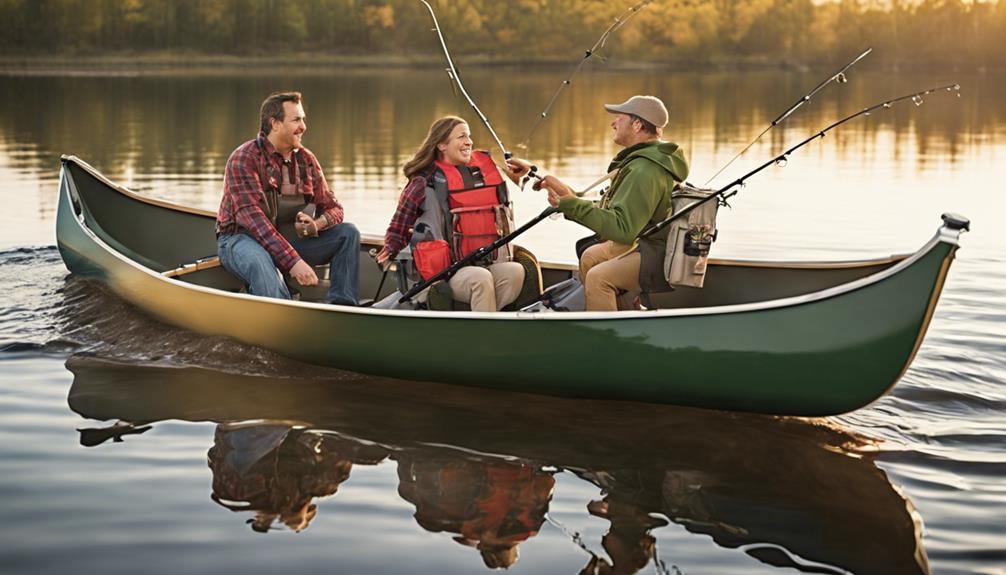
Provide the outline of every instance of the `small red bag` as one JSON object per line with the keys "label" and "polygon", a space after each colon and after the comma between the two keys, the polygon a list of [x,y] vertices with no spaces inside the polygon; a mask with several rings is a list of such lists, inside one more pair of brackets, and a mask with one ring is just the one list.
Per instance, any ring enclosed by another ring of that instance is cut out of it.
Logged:
{"label": "small red bag", "polygon": [[414,262],[417,270],[424,280],[428,280],[447,268],[451,264],[449,244],[444,240],[430,240],[417,243],[412,250]]}

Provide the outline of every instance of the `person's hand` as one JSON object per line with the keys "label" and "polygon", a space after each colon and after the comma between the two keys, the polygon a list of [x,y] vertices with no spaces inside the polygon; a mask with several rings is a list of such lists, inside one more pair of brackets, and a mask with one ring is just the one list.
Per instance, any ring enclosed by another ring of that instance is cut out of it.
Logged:
{"label": "person's hand", "polygon": [[512,157],[506,161],[506,173],[515,183],[519,183],[519,179],[524,176],[530,171],[531,165],[529,162],[515,157]]}
{"label": "person's hand", "polygon": [[548,202],[553,207],[558,207],[560,200],[567,197],[575,197],[575,193],[570,187],[551,175],[547,175],[532,186],[535,190],[544,189],[548,192]]}
{"label": "person's hand", "polygon": [[387,269],[389,260],[392,255],[386,246],[381,248],[381,251],[375,255],[375,260],[383,269]]}
{"label": "person's hand", "polygon": [[290,270],[290,276],[294,278],[299,284],[305,286],[318,284],[318,278],[312,267],[303,260],[299,260]]}
{"label": "person's hand", "polygon": [[298,212],[296,216],[295,227],[297,234],[300,238],[314,237],[318,237],[318,227],[314,219],[302,212]]}

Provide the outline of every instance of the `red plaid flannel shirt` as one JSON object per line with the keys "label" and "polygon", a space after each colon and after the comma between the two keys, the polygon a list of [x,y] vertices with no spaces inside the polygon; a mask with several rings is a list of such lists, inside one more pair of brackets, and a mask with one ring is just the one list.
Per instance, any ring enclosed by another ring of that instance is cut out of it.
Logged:
{"label": "red plaid flannel shirt", "polygon": [[397,207],[385,235],[384,245],[392,258],[410,241],[412,234],[412,228],[418,218],[423,213],[422,206],[424,202],[427,185],[427,177],[423,175],[416,175],[410,180],[401,193]]}
{"label": "red plaid flannel shirt", "polygon": [[[246,232],[269,252],[278,268],[285,272],[289,271],[301,258],[288,241],[279,234],[265,212],[266,201],[265,188],[278,188],[282,179],[283,159],[263,132],[258,137],[238,147],[228,159],[225,170],[223,195],[217,216],[216,231],[218,235]],[[294,163],[304,163],[307,168],[307,179],[303,182],[303,191],[308,202],[316,205],[316,214],[320,213],[327,223],[319,229],[327,229],[344,221],[344,210],[329,188],[317,159],[308,149],[301,148],[293,151]],[[268,178],[268,182],[260,182],[263,171]],[[296,178],[302,177],[298,168]]]}

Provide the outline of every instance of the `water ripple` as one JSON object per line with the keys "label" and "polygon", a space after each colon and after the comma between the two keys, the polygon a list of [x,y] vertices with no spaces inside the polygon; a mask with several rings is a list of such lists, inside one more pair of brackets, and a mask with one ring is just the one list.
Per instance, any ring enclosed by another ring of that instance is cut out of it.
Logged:
{"label": "water ripple", "polygon": [[330,379],[353,380],[364,376],[338,370],[302,364],[260,348],[244,345],[222,337],[206,337],[157,322],[112,293],[99,283],[68,275],[55,246],[23,247],[0,252],[0,291],[13,295],[14,305],[0,309],[0,358],[26,353],[63,354],[75,353],[128,361],[133,363],[172,366],[201,366],[219,370],[254,375],[281,376],[295,374],[301,378],[321,377]]}

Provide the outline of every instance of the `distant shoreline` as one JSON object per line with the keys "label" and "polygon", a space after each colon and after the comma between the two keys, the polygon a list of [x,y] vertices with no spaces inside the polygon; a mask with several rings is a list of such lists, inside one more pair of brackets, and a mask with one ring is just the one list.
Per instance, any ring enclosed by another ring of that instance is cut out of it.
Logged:
{"label": "distant shoreline", "polygon": [[[292,53],[280,55],[227,55],[179,52],[143,52],[93,55],[39,55],[0,56],[0,74],[11,75],[122,75],[223,74],[274,69],[304,73],[334,69],[436,69],[445,66],[441,55],[357,55],[317,53]],[[631,61],[610,57],[604,62],[594,61],[584,70],[629,71],[739,71],[772,70],[806,71],[835,67],[835,62],[801,62],[782,59],[761,58],[664,61],[659,62]],[[580,59],[506,59],[480,55],[456,55],[456,63],[459,67],[549,69],[570,68],[578,63]],[[961,71],[985,73],[996,71],[982,67],[930,63],[913,65],[887,64],[880,68],[886,71]]]}

